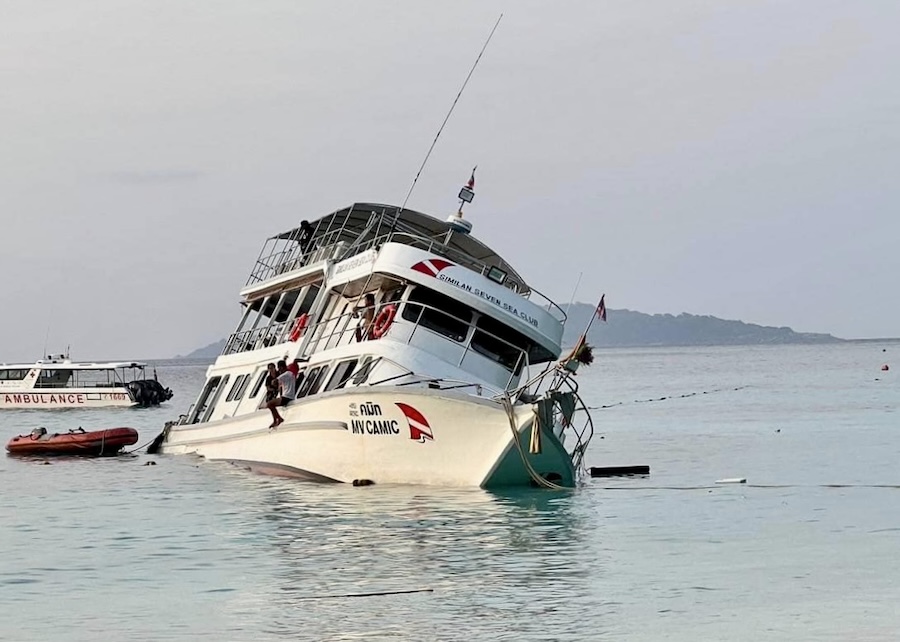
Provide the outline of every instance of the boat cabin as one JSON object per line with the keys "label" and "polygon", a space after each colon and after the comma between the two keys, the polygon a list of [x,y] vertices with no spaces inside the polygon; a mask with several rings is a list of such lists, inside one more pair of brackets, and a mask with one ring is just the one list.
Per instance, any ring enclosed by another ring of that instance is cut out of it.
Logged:
{"label": "boat cabin", "polygon": [[266,362],[302,360],[296,388],[299,398],[350,386],[379,384],[446,386],[448,381],[500,391],[515,389],[530,366],[554,360],[559,356],[565,312],[554,303],[528,286],[513,268],[491,249],[467,233],[471,226],[461,227],[415,211],[384,205],[358,203],[267,240],[241,293],[243,314],[215,365],[210,368],[207,384],[185,418],[186,423],[201,423],[255,411],[265,397]]}
{"label": "boat cabin", "polygon": [[7,389],[45,391],[60,389],[80,389],[125,387],[128,383],[137,379],[144,379],[145,364],[132,362],[88,363],[75,363],[63,357],[55,358],[48,356],[47,360],[40,360],[32,364],[0,364],[0,390]]}

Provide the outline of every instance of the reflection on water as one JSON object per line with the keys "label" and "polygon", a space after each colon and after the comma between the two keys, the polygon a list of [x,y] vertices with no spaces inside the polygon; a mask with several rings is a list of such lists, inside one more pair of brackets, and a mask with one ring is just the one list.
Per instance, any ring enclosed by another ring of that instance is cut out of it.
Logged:
{"label": "reflection on water", "polygon": [[[292,638],[300,627],[316,638],[396,636],[400,639],[420,639],[421,632],[446,628],[454,633],[437,639],[461,639],[489,629],[500,635],[506,632],[519,636],[544,630],[539,613],[551,613],[561,633],[579,622],[579,609],[589,608],[591,596],[588,583],[595,562],[586,553],[582,533],[585,521],[578,516],[576,493],[560,494],[536,490],[500,494],[476,489],[450,490],[379,486],[361,488],[299,484],[290,480],[257,478],[246,482],[256,487],[250,512],[245,513],[243,528],[256,531],[270,544],[274,574],[269,585],[236,608],[248,614],[272,603],[280,606],[267,620],[266,633]],[[424,589],[432,592],[362,597],[338,597],[363,593],[386,593]]]}

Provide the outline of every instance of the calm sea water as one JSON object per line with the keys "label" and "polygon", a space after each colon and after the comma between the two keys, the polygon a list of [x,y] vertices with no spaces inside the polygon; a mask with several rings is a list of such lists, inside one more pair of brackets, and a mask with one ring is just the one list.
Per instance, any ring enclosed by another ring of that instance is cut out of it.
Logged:
{"label": "calm sea water", "polygon": [[[592,466],[650,464],[650,477],[592,480],[573,492],[521,491],[508,493],[417,487],[318,485],[253,475],[231,466],[190,457],[154,457],[141,453],[112,459],[43,461],[0,457],[0,638],[7,640],[672,640],[896,640],[900,635],[900,395],[900,342],[833,346],[626,350],[599,351],[594,366],[578,375],[584,395],[594,406],[622,403],[594,413],[598,432],[587,459]],[[0,439],[43,425],[53,430],[131,425],[149,442],[167,420],[185,411],[203,383],[205,365],[160,363],[159,377],[177,396],[162,409],[111,411],[4,411],[0,416]],[[747,477],[747,484],[714,484],[727,477]],[[416,592],[363,597],[361,593]]]}

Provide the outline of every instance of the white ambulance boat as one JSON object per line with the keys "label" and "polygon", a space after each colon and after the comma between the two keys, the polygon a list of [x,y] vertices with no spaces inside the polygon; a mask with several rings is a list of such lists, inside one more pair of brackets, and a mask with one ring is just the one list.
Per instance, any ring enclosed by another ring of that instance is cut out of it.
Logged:
{"label": "white ambulance boat", "polygon": [[[226,461],[260,472],[325,482],[426,484],[492,487],[515,486],[573,487],[583,471],[583,457],[593,432],[591,418],[577,391],[574,358],[559,361],[565,314],[560,307],[531,288],[504,259],[470,234],[471,224],[460,211],[444,221],[422,213],[389,205],[356,203],[268,239],[240,295],[244,314],[209,373],[198,399],[178,421],[169,422],[149,452],[192,454]],[[271,413],[263,406],[267,363],[300,359],[296,400],[279,409],[285,422],[274,428]],[[375,295],[368,323],[364,300]]]}
{"label": "white ambulance boat", "polygon": [[52,356],[31,364],[0,364],[0,409],[19,409],[88,408],[126,406],[152,406],[166,401],[172,397],[172,392],[157,382],[156,378],[148,379],[145,373],[146,364],[135,362],[115,362],[81,363],[72,362],[66,355]]}

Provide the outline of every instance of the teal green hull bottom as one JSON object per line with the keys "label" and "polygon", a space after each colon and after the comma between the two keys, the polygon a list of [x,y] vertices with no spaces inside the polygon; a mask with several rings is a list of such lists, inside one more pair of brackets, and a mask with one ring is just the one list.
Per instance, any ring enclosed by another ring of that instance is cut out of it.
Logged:
{"label": "teal green hull bottom", "polygon": [[[522,444],[532,469],[540,476],[558,486],[574,488],[578,479],[570,457],[558,440],[544,436],[543,441],[542,452],[538,454],[528,453],[527,444]],[[485,489],[531,486],[540,487],[524,465],[520,451],[513,445],[508,450],[481,485]]]}

